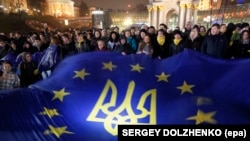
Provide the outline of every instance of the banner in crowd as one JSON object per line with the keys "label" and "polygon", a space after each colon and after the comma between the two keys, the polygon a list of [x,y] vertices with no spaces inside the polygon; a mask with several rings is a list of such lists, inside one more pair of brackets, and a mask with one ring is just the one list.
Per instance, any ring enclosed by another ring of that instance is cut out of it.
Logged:
{"label": "banner in crowd", "polygon": [[153,59],[145,55],[123,55],[114,53],[102,52],[94,52],[81,54],[67,58],[61,62],[55,69],[50,77],[26,88],[20,89],[1,91],[0,98],[0,140],[3,141],[70,141],[81,141],[85,140],[92,141],[117,141],[118,125],[126,124],[161,125],[213,125],[250,124],[250,94],[250,80],[248,76],[250,68],[250,60],[221,60],[215,59],[193,50],[185,49],[182,53],[163,60]]}

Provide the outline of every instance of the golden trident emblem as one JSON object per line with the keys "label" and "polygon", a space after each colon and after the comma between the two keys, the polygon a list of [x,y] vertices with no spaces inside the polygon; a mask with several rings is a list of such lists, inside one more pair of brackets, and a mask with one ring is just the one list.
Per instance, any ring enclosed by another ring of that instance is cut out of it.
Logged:
{"label": "golden trident emblem", "polygon": [[[117,89],[115,85],[111,80],[107,80],[106,84],[95,105],[88,117],[87,121],[99,122],[103,122],[105,130],[114,136],[117,135],[118,128],[118,124],[156,124],[156,89],[153,89],[149,90],[142,94],[137,105],[136,109],[141,111],[141,113],[139,114],[135,114],[133,110],[132,103],[132,98],[134,91],[135,86],[135,82],[130,80],[125,97],[123,101],[120,105],[121,106],[117,106]],[[140,119],[147,118],[148,116],[149,121],[146,123],[139,123],[138,120]],[[146,101],[149,97],[150,103],[149,109],[145,108]],[[109,90],[111,90],[111,94],[110,99],[106,102],[108,95]],[[103,113],[107,116],[105,117],[98,117],[99,113]],[[128,115],[121,115],[121,113],[125,113],[124,112]],[[109,110],[113,108],[116,108],[113,110]]]}

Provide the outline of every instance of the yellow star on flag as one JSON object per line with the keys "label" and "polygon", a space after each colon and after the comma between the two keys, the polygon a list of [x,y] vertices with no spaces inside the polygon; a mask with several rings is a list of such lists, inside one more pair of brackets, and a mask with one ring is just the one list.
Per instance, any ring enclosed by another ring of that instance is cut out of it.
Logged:
{"label": "yellow star on flag", "polygon": [[107,63],[103,62],[103,68],[101,68],[105,70],[106,69],[112,71],[114,70],[112,69],[117,67],[117,66],[112,64],[111,60],[110,62]]}
{"label": "yellow star on flag", "polygon": [[57,109],[49,109],[45,107],[44,106],[44,111],[39,113],[41,115],[46,115],[50,118],[52,118],[54,116],[62,116],[58,113]]}
{"label": "yellow star on flag", "polygon": [[171,74],[167,75],[163,72],[159,75],[154,75],[158,78],[157,82],[163,81],[168,82],[168,77],[169,79],[170,75]]}
{"label": "yellow star on flag", "polygon": [[215,124],[218,122],[214,119],[213,118],[213,117],[216,113],[216,111],[205,113],[203,111],[199,110],[197,111],[197,115],[193,116],[187,118],[187,120],[196,120],[196,125],[200,124],[204,122],[211,123],[211,124]]}
{"label": "yellow star on flag", "polygon": [[70,132],[66,130],[67,128],[67,126],[61,127],[56,127],[58,128],[51,126],[53,125],[49,125],[49,129],[44,131],[45,136],[46,135],[50,134],[54,134],[57,138],[61,138],[59,137],[63,134],[75,134],[72,132]]}
{"label": "yellow star on flag", "polygon": [[190,85],[186,83],[188,82],[184,81],[182,86],[177,87],[177,89],[180,89],[181,90],[181,94],[184,94],[186,92],[193,93],[192,88],[196,85]]}
{"label": "yellow star on flag", "polygon": [[52,99],[52,100],[59,99],[62,103],[63,101],[64,96],[68,95],[71,93],[65,92],[65,88],[64,88],[59,91],[53,91],[54,95],[54,97]]}
{"label": "yellow star on flag", "polygon": [[141,73],[141,70],[145,68],[141,67],[138,63],[135,65],[130,65],[132,68],[131,72],[132,71],[139,71],[137,72]]}
{"label": "yellow star on flag", "polygon": [[86,76],[91,74],[89,72],[88,74],[85,70],[85,69],[80,70],[82,71],[73,71],[75,72],[75,76],[72,78],[78,78],[78,77],[82,79],[83,81],[85,77]]}

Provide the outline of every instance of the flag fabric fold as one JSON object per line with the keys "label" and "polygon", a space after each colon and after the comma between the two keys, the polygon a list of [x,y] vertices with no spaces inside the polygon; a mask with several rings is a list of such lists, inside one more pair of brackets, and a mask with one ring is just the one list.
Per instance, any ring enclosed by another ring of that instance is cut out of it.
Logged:
{"label": "flag fabric fold", "polygon": [[85,53],[70,57],[59,63],[50,77],[23,89],[0,91],[0,141],[17,141],[21,140],[30,141],[78,141],[82,140],[95,141],[99,140],[112,141],[117,141],[117,125],[122,124],[184,125],[213,125],[250,124],[250,112],[249,114],[250,102],[249,94],[250,88],[250,80],[247,76],[250,66],[250,60],[218,60],[192,50],[186,49],[183,52],[169,58],[163,60],[153,59],[145,55],[130,55],[124,56],[119,54],[104,52],[99,52]]}

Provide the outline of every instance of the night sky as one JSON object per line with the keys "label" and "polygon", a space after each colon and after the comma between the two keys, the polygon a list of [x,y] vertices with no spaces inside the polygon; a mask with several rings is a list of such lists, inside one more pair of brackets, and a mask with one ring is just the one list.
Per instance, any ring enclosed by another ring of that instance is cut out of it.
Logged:
{"label": "night sky", "polygon": [[84,0],[84,2],[86,2],[88,6],[89,7],[93,7],[91,6],[98,7],[106,9],[127,9],[127,8],[130,3],[131,7],[132,7],[136,5],[136,4],[140,4],[141,3],[147,5],[149,2],[149,0]]}

